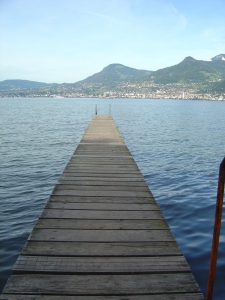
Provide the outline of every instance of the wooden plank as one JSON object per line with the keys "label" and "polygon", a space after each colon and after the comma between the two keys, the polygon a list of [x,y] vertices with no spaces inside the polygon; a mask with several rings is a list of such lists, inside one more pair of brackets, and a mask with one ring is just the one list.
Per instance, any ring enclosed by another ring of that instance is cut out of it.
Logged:
{"label": "wooden plank", "polygon": [[135,179],[139,179],[143,180],[143,176],[139,173],[141,172],[116,172],[112,171],[112,172],[107,171],[105,172],[101,171],[95,172],[92,171],[88,172],[80,171],[73,169],[74,170],[70,170],[66,168],[63,173],[62,176],[88,177],[94,178],[103,177],[110,179],[110,178],[117,179],[125,179],[125,181],[126,181],[133,178]]}
{"label": "wooden plank", "polygon": [[[73,155],[71,156],[71,160],[69,161],[77,161],[79,162],[80,160],[85,162],[85,158],[86,158],[90,161],[100,161],[101,157],[106,163],[109,162],[114,161],[114,162],[126,160],[132,161],[132,163],[134,163],[134,159],[131,154],[127,151],[120,152],[114,153],[112,153],[111,149],[110,151],[106,151],[105,150],[103,154],[99,154],[99,153],[101,149],[96,150],[95,154],[93,154],[93,151],[85,151],[87,152],[81,151],[75,151]],[[106,156],[105,152],[108,154]]]}
{"label": "wooden plank", "polygon": [[132,156],[131,153],[125,144],[114,144],[116,145],[110,144],[111,145],[103,144],[96,144],[96,145],[93,143],[90,144],[86,143],[79,143],[79,144],[74,152],[74,154],[80,154],[87,153],[99,155],[103,154],[104,155],[105,153],[109,154],[113,156],[123,154],[127,156]]}
{"label": "wooden plank", "polygon": [[132,155],[128,148],[125,148],[127,147],[123,145],[123,149],[119,148],[118,146],[114,147],[102,146],[101,147],[97,146],[93,146],[93,144],[85,145],[79,144],[77,148],[74,152],[73,155],[76,156],[80,155],[85,156],[85,155],[96,156],[111,157],[124,156],[128,157],[132,157]]}
{"label": "wooden plank", "polygon": [[37,255],[44,256],[42,255],[61,256],[94,256],[98,257],[107,256],[113,257],[122,256],[133,256],[137,257],[146,256],[163,256],[180,255],[182,254],[175,241],[165,242],[160,241],[134,242],[106,242],[108,243],[100,242],[63,242],[65,243],[54,241],[56,242],[48,241],[45,242],[41,241],[33,241],[31,240],[26,243],[24,248],[22,252],[23,255]]}
{"label": "wooden plank", "polygon": [[135,162],[132,156],[118,156],[120,155],[113,156],[109,156],[105,157],[104,155],[81,155],[73,154],[69,162],[70,164],[74,164],[78,163],[79,164],[83,163],[87,164],[88,163],[105,164],[109,165],[116,164],[134,164]]}
{"label": "wooden plank", "polygon": [[39,218],[34,228],[44,228],[48,229],[52,228],[52,229],[56,228],[61,229],[86,229],[93,230],[93,229],[100,230],[98,229],[106,230],[111,229],[111,230],[142,229],[154,229],[161,230],[168,229],[168,226],[165,220],[108,220],[94,220],[96,221],[90,220],[68,219],[45,219]]}
{"label": "wooden plank", "polygon": [[137,171],[135,170],[139,171],[138,167],[135,165],[131,163],[130,164],[122,163],[107,163],[101,162],[103,163],[93,162],[88,162],[90,163],[84,162],[79,162],[81,163],[75,162],[71,162],[67,164],[68,169],[69,168],[84,169],[85,169],[89,168],[99,170],[103,169],[104,170],[118,170],[116,169],[128,171],[130,170]]}
{"label": "wooden plank", "polygon": [[107,190],[103,191],[99,190],[95,191],[82,189],[82,190],[69,189],[67,190],[62,189],[60,190],[56,189],[58,190],[53,189],[52,195],[67,196],[76,196],[95,197],[121,197],[119,198],[128,197],[140,197],[151,198],[151,193],[150,195],[149,191],[144,192],[140,191],[109,191]]}
{"label": "wooden plank", "polygon": [[88,151],[94,150],[96,149],[100,149],[103,151],[101,152],[108,151],[113,151],[111,152],[119,151],[123,151],[130,152],[125,143],[123,144],[114,144],[116,145],[110,144],[105,144],[107,145],[101,144],[97,144],[99,143],[93,144],[95,143],[90,144],[82,143],[80,142],[78,145],[76,150],[74,151],[80,151],[78,150],[84,151],[86,149]]}
{"label": "wooden plank", "polygon": [[133,160],[133,163],[135,163],[134,159],[128,151],[119,152],[115,152],[104,150],[104,152],[103,153],[102,149],[95,149],[97,150],[87,151],[78,151],[74,152],[70,159],[74,161],[75,162],[80,162],[78,161],[85,162],[85,158],[87,158],[91,163],[91,161],[95,162],[99,161],[101,156],[105,163],[107,163],[112,164],[108,161],[113,160],[115,163],[118,162],[128,161],[130,164]]}
{"label": "wooden plank", "polygon": [[146,182],[143,177],[144,176],[138,176],[132,177],[128,175],[126,176],[128,177],[122,176],[124,177],[111,177],[101,176],[98,174],[97,174],[94,176],[89,176],[89,174],[85,174],[85,176],[79,176],[75,173],[71,174],[72,173],[64,173],[60,176],[59,181],[60,183],[66,181],[73,181],[75,184],[83,181],[86,182],[90,181],[91,182],[95,181],[96,182],[101,181],[103,182],[104,181],[105,183],[112,182],[115,184],[117,184],[125,182],[132,184],[141,182],[146,184]]}
{"label": "wooden plank", "polygon": [[114,177],[121,176],[128,176],[126,177],[133,176],[141,176],[140,171],[138,170],[122,170],[107,168],[109,169],[99,168],[90,168],[90,170],[87,169],[89,168],[80,168],[70,167],[66,167],[64,171],[66,173],[76,173],[79,175],[81,175],[77,173],[83,173],[90,176],[91,173],[98,174],[107,174],[111,175],[112,174],[117,175]]}
{"label": "wooden plank", "polygon": [[73,163],[68,163],[67,167],[71,169],[74,168],[75,170],[75,168],[79,170],[84,169],[84,170],[87,169],[93,170],[95,169],[101,171],[101,170],[105,171],[104,170],[108,171],[112,170],[126,171],[127,173],[130,171],[139,171],[137,165],[131,164],[126,165],[122,164],[112,164],[114,165],[107,164],[109,165],[103,164],[101,165],[97,164],[92,166],[91,164],[80,164],[76,163],[72,164]]}
{"label": "wooden plank", "polygon": [[130,219],[130,220],[147,219],[151,220],[158,219],[163,219],[163,216],[160,210],[150,211],[116,211],[108,210],[110,211],[89,210],[67,210],[45,209],[41,215],[40,217],[42,218],[69,219],[86,219],[99,220],[103,219],[108,220],[121,219],[125,220]]}
{"label": "wooden plank", "polygon": [[84,257],[61,257],[41,256],[43,257],[35,256],[26,256],[20,255],[13,269],[13,274],[25,273],[43,273],[41,274],[49,273],[53,274],[57,273],[64,274],[77,274],[81,273],[92,274],[99,274],[103,273],[112,274],[116,274],[123,273],[128,274],[143,273],[147,274],[154,273],[159,273],[190,272],[188,264],[183,256],[157,257]]}
{"label": "wooden plank", "polygon": [[[63,295],[63,299],[66,300],[129,300],[150,300],[148,299],[155,300],[203,300],[205,299],[202,294],[198,293],[184,294],[176,294],[172,293],[174,294],[169,294],[151,295],[151,298],[149,298],[149,295],[126,295],[125,297],[121,298],[121,296],[106,296],[108,295],[102,296],[95,295],[93,296],[69,296]],[[3,294],[5,295],[1,296],[0,297],[1,300],[62,300],[62,296],[59,296],[55,295],[53,296],[49,295],[43,296],[45,295],[39,295],[35,294],[29,295],[21,295]]]}
{"label": "wooden plank", "polygon": [[133,168],[138,169],[136,168],[135,167],[134,162],[122,159],[119,160],[118,157],[116,160],[112,161],[110,161],[106,159],[100,159],[96,160],[92,159],[91,160],[86,157],[86,160],[85,158],[83,159],[80,158],[75,160],[76,159],[71,159],[69,163],[67,165],[71,167],[93,167],[98,167],[102,168],[106,167],[111,168],[129,168],[129,169]]}
{"label": "wooden plank", "polygon": [[103,155],[103,157],[108,157],[125,156],[127,157],[132,156],[131,153],[128,148],[127,149],[125,145],[123,145],[123,148],[119,148],[118,146],[114,147],[104,146],[98,147],[100,146],[93,146],[93,144],[85,145],[83,144],[79,144],[73,155],[84,155],[98,156]]}
{"label": "wooden plank", "polygon": [[87,165],[83,164],[83,165],[67,165],[65,171],[74,172],[87,172],[87,174],[89,169],[91,172],[102,173],[117,174],[117,173],[121,174],[125,174],[129,175],[129,173],[134,174],[140,175],[140,172],[138,168],[134,166],[128,165],[119,165],[115,166],[105,165],[100,166],[100,165]]}
{"label": "wooden plank", "polygon": [[151,203],[155,203],[155,201],[152,195],[149,197],[128,197],[106,196],[102,197],[94,196],[74,196],[66,195],[62,196],[58,195],[51,195],[48,201],[51,202],[61,202],[63,201],[81,203],[113,203],[128,204],[135,203],[139,204],[144,203],[142,204]]}
{"label": "wooden plank", "polygon": [[117,181],[112,178],[112,180],[110,181],[100,180],[100,179],[95,177],[95,180],[84,180],[86,179],[80,180],[74,180],[72,177],[69,181],[69,179],[59,179],[57,184],[59,185],[61,184],[65,185],[82,186],[109,186],[107,187],[113,186],[117,186],[115,187],[121,186],[128,187],[126,188],[133,187],[147,187],[147,186],[146,182],[142,181],[135,181],[137,182],[131,181],[132,182],[126,181],[121,181],[117,180]]}
{"label": "wooden plank", "polygon": [[68,166],[75,166],[73,167],[82,166],[89,166],[106,167],[122,167],[130,167],[128,168],[134,167],[134,162],[130,159],[119,159],[117,158],[113,160],[109,158],[108,159],[100,158],[96,159],[87,157],[80,157],[76,159],[74,159],[74,158],[69,161]]}
{"label": "wooden plank", "polygon": [[131,242],[129,241],[135,242],[158,241],[173,241],[174,239],[172,233],[168,230],[80,230],[58,229],[39,229],[35,228],[30,235],[29,240],[40,241],[53,241],[70,242],[70,241],[79,242]]}
{"label": "wooden plank", "polygon": [[156,203],[152,204],[129,204],[131,205],[123,204],[103,203],[75,203],[67,202],[63,201],[65,202],[48,202],[45,207],[46,209],[50,209],[79,210],[101,210],[106,211],[104,210],[125,211],[140,211],[138,210],[144,211],[159,210],[159,208],[157,204]]}
{"label": "wooden plank", "polygon": [[82,139],[79,144],[80,145],[84,145],[88,146],[87,145],[91,147],[91,146],[100,147],[108,147],[106,148],[113,147],[122,147],[122,146],[126,147],[125,143],[117,143],[115,139],[115,143],[111,142],[109,145],[106,140],[104,143],[104,141],[93,143],[95,142],[90,143],[86,142],[82,142]]}
{"label": "wooden plank", "polygon": [[121,144],[116,143],[112,144],[114,143],[109,144],[105,143],[94,143],[88,144],[90,143],[83,143],[81,141],[77,147],[76,151],[87,151],[99,149],[102,149],[102,151],[112,151],[112,153],[117,152],[121,152],[126,151],[130,152],[125,143],[119,143]]}
{"label": "wooden plank", "polygon": [[125,275],[56,275],[34,274],[12,275],[8,281],[4,289],[4,293],[10,292],[20,294],[26,292],[28,295],[33,293],[37,294],[60,295],[107,295],[150,294],[148,295],[159,293],[159,294],[168,293],[168,294],[175,293],[195,293],[200,291],[191,273],[181,273],[177,274],[172,273],[170,274],[157,274]]}
{"label": "wooden plank", "polygon": [[99,154],[100,154],[99,150],[104,153],[106,152],[110,153],[114,155],[116,153],[122,153],[122,152],[130,154],[130,152],[126,145],[124,144],[108,144],[90,143],[92,144],[85,143],[81,143],[81,141],[74,152],[80,152],[82,153],[86,151],[87,152],[93,151],[92,152],[92,153],[96,152]]}
{"label": "wooden plank", "polygon": [[[111,119],[111,121],[107,120],[107,122],[104,121],[102,123],[99,119],[98,121],[93,119],[93,123],[92,120],[90,124],[86,130],[85,135],[82,137],[88,137],[96,139],[99,137],[108,139],[109,137],[113,137],[113,139],[122,139],[122,138],[118,130],[113,130],[116,129],[112,127],[114,127],[114,123]],[[107,128],[104,128],[104,125],[107,123]]]}
{"label": "wooden plank", "polygon": [[91,149],[87,148],[90,150],[77,150],[73,153],[72,157],[91,157],[96,158],[100,157],[107,158],[130,158],[132,157],[131,153],[127,150],[121,151],[114,150],[116,151],[114,151],[110,149],[103,149],[101,148]]}
{"label": "wooden plank", "polygon": [[107,138],[107,136],[103,136],[99,137],[101,136],[96,137],[96,136],[89,135],[87,136],[83,138],[82,137],[81,143],[102,143],[106,144],[104,143],[111,144],[122,144],[123,140],[120,138],[116,138],[112,140],[111,138]]}
{"label": "wooden plank", "polygon": [[135,165],[131,163],[132,164],[120,163],[116,163],[112,164],[108,163],[103,163],[93,162],[87,163],[83,162],[77,163],[79,162],[71,163],[73,162],[67,164],[68,169],[69,168],[84,169],[90,168],[91,169],[102,170],[100,169],[107,170],[123,170],[128,171],[130,170],[137,171],[135,170],[139,171],[138,167]]}
{"label": "wooden plank", "polygon": [[134,184],[130,186],[122,185],[98,185],[97,186],[93,185],[87,185],[81,186],[83,185],[62,184],[56,184],[54,189],[54,193],[56,190],[56,192],[62,190],[67,190],[92,191],[100,191],[98,190],[105,191],[109,191],[107,192],[114,191],[127,191],[131,192],[132,191],[145,192],[149,193],[148,185],[140,186]]}

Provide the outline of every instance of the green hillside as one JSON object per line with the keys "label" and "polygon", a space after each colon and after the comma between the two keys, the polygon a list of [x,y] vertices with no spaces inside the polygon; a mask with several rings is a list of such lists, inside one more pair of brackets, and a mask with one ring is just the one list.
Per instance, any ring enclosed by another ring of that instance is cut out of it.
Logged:
{"label": "green hillside", "polygon": [[196,60],[191,57],[186,57],[182,62],[176,65],[153,72],[150,77],[154,82],[158,84],[179,83],[199,83],[225,79],[225,60],[207,61]]}
{"label": "green hillside", "polygon": [[212,91],[218,93],[225,93],[225,80],[221,80],[223,81],[213,83],[212,86]]}
{"label": "green hillside", "polygon": [[26,80],[5,80],[0,82],[0,90],[20,89],[29,89],[36,88],[45,87],[49,86],[49,84],[41,82],[32,81]]}
{"label": "green hillside", "polygon": [[153,72],[144,70],[138,70],[134,68],[127,67],[121,64],[111,64],[106,67],[100,72],[93,75],[89,77],[84,80],[77,82],[80,84],[90,83],[97,84],[99,83],[105,85],[112,85],[124,82],[129,82],[144,81]]}

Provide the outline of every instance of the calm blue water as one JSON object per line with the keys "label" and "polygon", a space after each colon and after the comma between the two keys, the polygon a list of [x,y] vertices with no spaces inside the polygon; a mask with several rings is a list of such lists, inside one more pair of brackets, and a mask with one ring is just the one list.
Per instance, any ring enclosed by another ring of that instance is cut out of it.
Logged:
{"label": "calm blue water", "polygon": [[[98,104],[98,114],[107,114],[110,102],[113,117],[117,125],[165,216],[203,292],[205,292],[207,280],[213,227],[219,165],[225,154],[225,102],[198,101],[109,99],[21,99],[0,99],[1,117],[1,199],[0,204],[1,218],[0,239],[1,243],[0,254],[0,267],[1,291],[11,273],[12,268],[50,193],[81,138],[94,113],[95,104]],[[225,298],[225,215],[223,211],[223,219],[221,233],[216,283],[215,287],[214,300],[221,300]]]}

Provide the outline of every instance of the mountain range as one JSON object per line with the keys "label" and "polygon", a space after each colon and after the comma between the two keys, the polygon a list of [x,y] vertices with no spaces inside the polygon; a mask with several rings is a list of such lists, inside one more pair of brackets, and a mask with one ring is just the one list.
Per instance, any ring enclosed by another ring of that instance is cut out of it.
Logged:
{"label": "mountain range", "polygon": [[144,70],[140,70],[122,65],[123,64],[110,64],[101,71],[86,78],[86,79],[73,83],[55,84],[57,83],[49,84],[40,82],[25,80],[5,80],[0,82],[0,91],[19,90],[28,89],[53,88],[55,89],[61,86],[74,87],[96,86],[100,88],[104,87],[111,88],[123,83],[134,83],[136,84],[145,82],[149,82],[161,85],[182,83],[183,84],[199,83],[204,85],[209,84],[216,86],[216,84],[224,89],[225,81],[225,54],[219,54],[211,59],[210,61],[197,60],[191,57],[186,57],[183,61],[176,65],[154,71]]}
{"label": "mountain range", "polygon": [[102,71],[91,76],[77,83],[78,84],[83,84],[88,83],[110,85],[123,82],[135,82],[152,81],[157,84],[179,83],[201,82],[214,81],[225,79],[225,54],[222,54],[215,57],[210,61],[195,60],[194,58],[190,57],[186,57],[183,61],[176,65],[155,71],[139,70],[121,65],[122,64],[112,64],[103,69]]}

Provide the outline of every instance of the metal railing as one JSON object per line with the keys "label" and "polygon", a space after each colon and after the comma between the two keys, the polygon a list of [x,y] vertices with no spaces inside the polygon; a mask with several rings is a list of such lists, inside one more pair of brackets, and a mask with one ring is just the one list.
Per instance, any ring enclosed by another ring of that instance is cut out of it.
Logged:
{"label": "metal railing", "polygon": [[[109,115],[111,115],[111,104],[109,104]],[[95,106],[95,115],[97,115],[97,103]]]}
{"label": "metal railing", "polygon": [[215,279],[216,270],[217,258],[218,254],[219,240],[221,224],[222,215],[223,203],[224,192],[225,172],[225,156],[220,165],[219,174],[218,185],[217,196],[216,211],[215,213],[214,228],[211,253],[210,264],[208,279],[206,294],[206,300],[212,300],[214,283]]}

